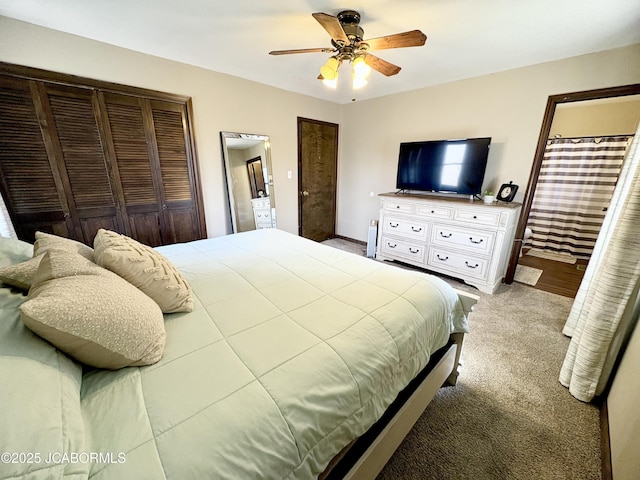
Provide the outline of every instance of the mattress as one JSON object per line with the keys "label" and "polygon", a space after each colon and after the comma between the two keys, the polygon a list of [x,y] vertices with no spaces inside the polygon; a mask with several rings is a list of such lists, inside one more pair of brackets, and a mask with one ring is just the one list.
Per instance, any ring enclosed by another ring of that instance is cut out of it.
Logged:
{"label": "mattress", "polygon": [[[451,332],[467,332],[466,319],[456,292],[441,279],[337,250],[275,229],[267,229],[157,248],[185,275],[194,293],[194,311],[165,315],[166,347],[162,360],[154,365],[113,371],[85,368],[27,330],[16,315],[23,296],[2,288],[0,376],[9,389],[0,394],[3,412],[12,411],[0,421],[2,451],[39,453],[40,462],[0,463],[0,478],[74,478],[116,479],[251,478],[285,479],[315,478],[338,452],[374,424],[394,398],[427,363],[432,353],[446,344]],[[43,461],[52,451],[60,454],[50,463]]]}

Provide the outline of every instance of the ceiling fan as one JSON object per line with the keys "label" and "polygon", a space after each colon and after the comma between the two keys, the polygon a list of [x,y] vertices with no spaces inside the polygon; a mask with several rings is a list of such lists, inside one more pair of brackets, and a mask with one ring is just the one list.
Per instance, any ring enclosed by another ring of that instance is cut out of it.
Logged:
{"label": "ceiling fan", "polygon": [[352,63],[353,88],[358,88],[366,84],[366,78],[371,68],[387,76],[396,75],[402,68],[369,53],[370,50],[377,50],[425,45],[427,37],[419,29],[396,34],[363,40],[364,31],[360,25],[360,14],[353,10],[345,10],[334,16],[324,13],[313,13],[312,15],[328,33],[331,37],[332,48],[311,48],[270,51],[269,55],[279,55],[320,52],[333,54],[321,68],[318,78],[335,88],[338,74],[338,69],[342,62],[348,61]]}

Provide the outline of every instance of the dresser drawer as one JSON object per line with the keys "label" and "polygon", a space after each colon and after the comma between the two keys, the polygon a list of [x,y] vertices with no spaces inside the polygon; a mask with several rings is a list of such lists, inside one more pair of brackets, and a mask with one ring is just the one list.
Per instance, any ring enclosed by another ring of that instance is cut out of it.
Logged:
{"label": "dresser drawer", "polygon": [[264,199],[252,199],[252,205],[254,209],[265,208],[270,208],[270,200],[266,198]]}
{"label": "dresser drawer", "polygon": [[492,252],[493,247],[495,240],[495,233],[483,231],[475,229],[468,229],[439,224],[434,225],[431,240],[433,244],[441,245],[449,248],[453,247],[488,255]]}
{"label": "dresser drawer", "polygon": [[401,259],[409,259],[415,262],[424,262],[426,246],[422,245],[416,244],[384,236],[382,236],[380,248],[383,254],[391,257],[395,257]]}
{"label": "dresser drawer", "polygon": [[270,209],[266,208],[267,209],[254,209],[254,216],[257,222],[258,221],[270,221],[271,216]]}
{"label": "dresser drawer", "polygon": [[490,211],[489,209],[477,209],[475,210],[456,210],[454,216],[455,220],[473,224],[491,226],[498,226],[500,219],[500,213],[498,210],[494,211]]}
{"label": "dresser drawer", "polygon": [[453,208],[437,205],[422,204],[418,204],[416,207],[416,214],[426,217],[434,219],[449,219],[453,218]]}
{"label": "dresser drawer", "polygon": [[394,201],[393,199],[384,199],[383,204],[383,209],[386,211],[392,211],[402,213],[413,214],[413,204],[411,203]]}
{"label": "dresser drawer", "polygon": [[463,275],[463,277],[472,277],[480,279],[484,279],[487,274],[489,263],[488,259],[479,258],[471,254],[459,253],[453,253],[447,250],[432,246],[430,249],[427,264],[436,268],[449,271],[453,274]]}
{"label": "dresser drawer", "polygon": [[382,231],[386,234],[397,235],[414,239],[424,241],[428,238],[428,224],[423,222],[396,217],[388,215],[384,215],[383,218]]}

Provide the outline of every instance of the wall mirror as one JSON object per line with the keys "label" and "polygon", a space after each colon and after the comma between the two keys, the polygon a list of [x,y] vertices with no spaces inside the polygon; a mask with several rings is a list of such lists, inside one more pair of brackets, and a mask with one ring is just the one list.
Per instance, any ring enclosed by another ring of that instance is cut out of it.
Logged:
{"label": "wall mirror", "polygon": [[269,136],[253,134],[220,131],[224,162],[232,232],[236,233],[263,228],[276,228],[276,223],[274,189],[271,166],[270,145]]}

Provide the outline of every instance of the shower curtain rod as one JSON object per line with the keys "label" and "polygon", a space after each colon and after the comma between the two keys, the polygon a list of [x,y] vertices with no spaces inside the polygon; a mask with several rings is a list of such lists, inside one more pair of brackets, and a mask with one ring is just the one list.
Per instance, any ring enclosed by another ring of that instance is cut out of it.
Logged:
{"label": "shower curtain rod", "polygon": [[634,133],[629,134],[625,134],[607,135],[589,135],[583,136],[565,137],[558,134],[548,137],[548,141],[559,139],[567,139],[571,140],[587,138],[606,138],[625,137],[623,136],[630,137],[634,137]]}

